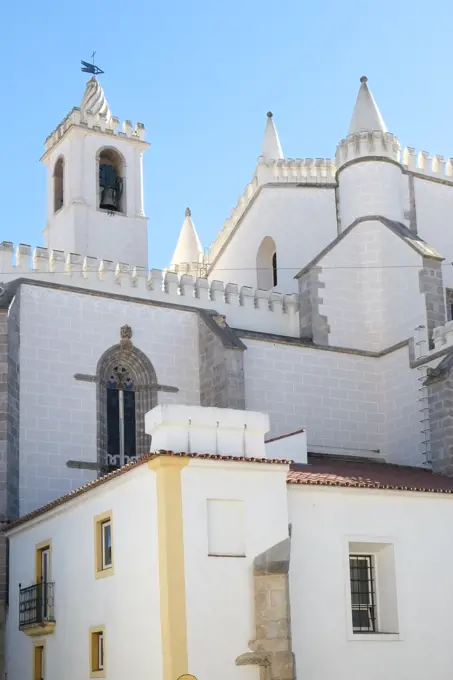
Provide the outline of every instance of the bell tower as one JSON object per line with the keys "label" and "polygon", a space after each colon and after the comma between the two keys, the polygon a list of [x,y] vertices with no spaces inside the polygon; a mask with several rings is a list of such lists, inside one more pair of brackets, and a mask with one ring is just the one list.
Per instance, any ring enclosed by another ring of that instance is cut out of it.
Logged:
{"label": "bell tower", "polygon": [[137,123],[135,128],[128,119],[120,125],[119,119],[112,115],[100,82],[93,76],[87,83],[80,108],[74,108],[46,140],[43,161],[47,169],[47,221],[43,233],[46,247],[141,267],[148,267],[148,247],[147,224],[143,204],[143,153],[149,144],[144,141],[145,131],[143,124]]}

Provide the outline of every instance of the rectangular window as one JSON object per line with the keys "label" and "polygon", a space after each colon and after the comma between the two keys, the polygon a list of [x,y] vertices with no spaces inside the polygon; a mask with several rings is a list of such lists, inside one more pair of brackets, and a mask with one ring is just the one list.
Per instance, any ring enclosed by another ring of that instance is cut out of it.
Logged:
{"label": "rectangular window", "polygon": [[349,555],[351,595],[352,617],[353,628],[354,632],[376,632],[376,593],[375,576],[374,557],[371,555]]}
{"label": "rectangular window", "polygon": [[94,518],[95,548],[95,574],[96,578],[102,578],[113,574],[113,530],[112,513],[109,511],[99,515]]}
{"label": "rectangular window", "polygon": [[35,644],[33,651],[34,655],[34,659],[33,663],[34,669],[33,680],[45,680],[44,669],[44,644]]}
{"label": "rectangular window", "polygon": [[375,634],[374,638],[382,639],[383,635],[399,636],[397,585],[394,547],[392,543],[370,542],[361,542],[349,542],[348,560],[349,564],[350,597],[348,600],[352,625],[350,629],[351,639],[370,639],[370,635]]}
{"label": "rectangular window", "polygon": [[240,500],[232,500],[210,499],[207,502],[208,536],[208,553],[210,556],[235,557],[244,557],[246,552],[245,543],[245,519],[244,502]]}
{"label": "rectangular window", "polygon": [[102,541],[102,568],[103,570],[111,568],[112,564],[112,556],[111,533],[111,524],[110,520],[101,523]]}
{"label": "rectangular window", "polygon": [[42,622],[48,621],[52,613],[50,610],[52,585],[50,585],[51,579],[51,539],[40,543],[36,546],[35,563],[35,579],[38,586],[37,591],[37,599],[36,606],[38,610],[36,614]]}
{"label": "rectangular window", "polygon": [[103,626],[99,626],[90,629],[90,677],[94,678],[105,677],[105,632]]}

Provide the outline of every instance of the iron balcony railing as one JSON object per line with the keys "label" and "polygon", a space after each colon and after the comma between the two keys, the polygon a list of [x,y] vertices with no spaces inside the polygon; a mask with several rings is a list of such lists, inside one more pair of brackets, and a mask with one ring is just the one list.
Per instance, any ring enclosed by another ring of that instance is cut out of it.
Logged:
{"label": "iron balcony railing", "polygon": [[54,590],[55,584],[52,582],[45,582],[43,581],[25,588],[19,584],[20,595],[19,602],[19,629],[29,626],[52,622],[55,622],[54,611]]}

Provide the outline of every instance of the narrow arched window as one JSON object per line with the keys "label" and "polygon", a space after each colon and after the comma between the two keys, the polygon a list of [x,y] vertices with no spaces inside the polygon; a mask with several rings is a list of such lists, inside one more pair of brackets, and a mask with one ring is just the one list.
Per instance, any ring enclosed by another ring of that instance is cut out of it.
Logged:
{"label": "narrow arched window", "polygon": [[113,368],[106,385],[107,393],[107,453],[109,465],[115,467],[121,466],[128,462],[136,456],[136,423],[135,400],[135,385],[128,368],[119,361]]}
{"label": "narrow arched window", "polygon": [[124,208],[125,202],[125,174],[124,162],[122,157],[114,148],[105,148],[101,150],[98,159],[99,163],[98,186],[98,207],[109,212],[125,212]]}
{"label": "narrow arched window", "polygon": [[61,156],[56,162],[54,168],[53,178],[54,190],[54,212],[56,212],[62,208],[64,204],[64,160]]}
{"label": "narrow arched window", "polygon": [[277,286],[278,277],[277,276],[277,255],[275,251],[272,257],[272,262],[273,282],[273,287]]}
{"label": "narrow arched window", "polygon": [[117,345],[107,351],[101,358],[98,365],[98,458],[101,467],[110,471],[118,468],[149,452],[151,440],[144,430],[145,414],[157,405],[156,392],[156,375],[151,363],[145,355],[136,348]]}
{"label": "narrow arched window", "polygon": [[275,242],[271,237],[265,237],[261,243],[257,253],[256,263],[257,273],[257,288],[264,290],[269,290],[277,285],[277,256]]}

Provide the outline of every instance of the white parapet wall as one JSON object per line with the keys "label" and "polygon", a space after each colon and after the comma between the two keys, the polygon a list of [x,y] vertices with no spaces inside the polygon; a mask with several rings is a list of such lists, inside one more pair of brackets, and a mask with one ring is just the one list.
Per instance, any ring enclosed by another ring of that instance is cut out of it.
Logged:
{"label": "white parapet wall", "polygon": [[145,135],[145,126],[138,121],[134,127],[130,120],[124,120],[121,125],[119,118],[112,116],[108,119],[105,113],[95,116],[89,111],[82,113],[79,107],[74,107],[61,123],[57,127],[47,138],[45,142],[45,153],[49,152],[60,140],[72,126],[84,127],[95,132],[101,132],[120,137],[125,137],[144,141]]}
{"label": "white parapet wall", "polygon": [[436,155],[431,156],[429,152],[423,151],[417,152],[413,147],[406,147],[403,152],[402,157],[402,164],[409,171],[419,174],[425,175],[429,178],[440,178],[447,182],[453,183],[453,159],[449,157],[446,161],[442,155]]}
{"label": "white parapet wall", "polygon": [[166,450],[176,452],[203,453],[250,458],[266,458],[264,436],[270,430],[269,416],[263,413],[231,409],[198,406],[172,405],[158,405],[145,415],[145,430],[152,438],[152,451]]}
{"label": "white parapet wall", "polygon": [[22,278],[104,293],[120,295],[142,300],[214,310],[225,317],[230,327],[293,337],[299,336],[298,298],[296,294],[282,294],[243,286],[239,288],[236,284],[199,278],[154,269],[149,270],[119,263],[38,247],[32,250],[29,245],[20,244],[15,250],[11,242],[1,242],[0,247],[0,281],[4,284]]}

